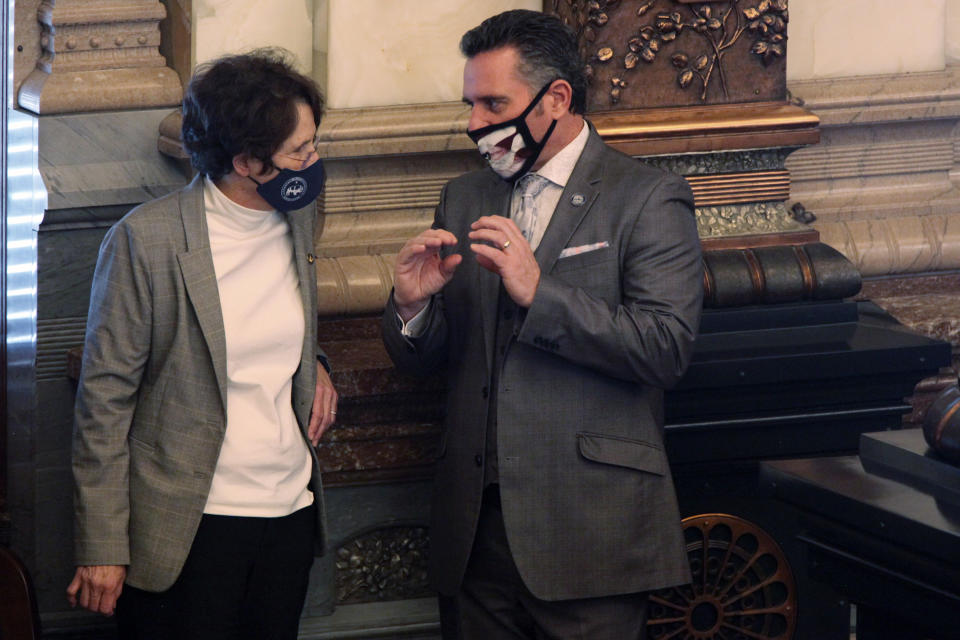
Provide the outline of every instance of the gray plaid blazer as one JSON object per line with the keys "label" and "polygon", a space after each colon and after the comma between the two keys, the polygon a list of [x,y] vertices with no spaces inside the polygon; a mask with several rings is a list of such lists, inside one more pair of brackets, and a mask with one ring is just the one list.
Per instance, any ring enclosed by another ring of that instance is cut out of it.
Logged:
{"label": "gray plaid blazer", "polygon": [[[128,565],[127,584],[150,591],[167,590],[179,575],[193,540],[208,494],[226,427],[226,350],[223,322],[203,204],[203,179],[199,175],[186,188],[135,208],[111,228],[102,243],[93,282],[80,381],[76,400],[73,457],[75,485],[75,561],[77,565]],[[305,438],[315,391],[317,358],[326,359],[317,347],[316,276],[311,259],[316,206],[288,214],[305,317],[305,332],[301,363],[294,377],[292,404]],[[324,508],[316,453],[310,445],[314,468],[311,485],[318,508],[318,550],[325,547]]]}
{"label": "gray plaid blazer", "polygon": [[[495,353],[500,278],[478,266],[467,237],[472,222],[484,214],[509,215],[511,188],[488,169],[458,177],[445,186],[434,224],[454,233],[464,259],[442,293],[434,298],[423,335],[410,341],[402,336],[392,300],[383,317],[385,345],[399,369],[429,373],[445,363],[450,387],[436,480],[431,527],[431,574],[439,591],[452,596],[459,588],[473,542],[484,482],[482,463],[489,416],[496,416],[500,491],[504,521],[512,554],[525,584],[538,599],[557,600],[640,592],[687,582],[689,573],[678,509],[663,440],[662,390],[677,382],[688,364],[701,310],[703,269],[690,189],[681,177],[650,168],[608,147],[593,130],[535,254],[542,276],[532,307],[503,324],[514,334],[503,354]],[[494,365],[500,367],[498,393],[487,393]]]}

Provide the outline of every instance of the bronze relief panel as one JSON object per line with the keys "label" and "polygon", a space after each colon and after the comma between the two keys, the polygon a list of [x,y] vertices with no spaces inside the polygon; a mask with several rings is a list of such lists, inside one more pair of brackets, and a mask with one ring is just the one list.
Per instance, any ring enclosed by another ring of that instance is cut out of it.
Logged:
{"label": "bronze relief panel", "polygon": [[786,100],[786,47],[789,16],[787,0],[730,0],[709,2],[684,0],[551,0],[548,7],[576,31],[582,56],[587,64],[591,82],[588,94],[588,110],[593,112],[644,107],[679,106]]}

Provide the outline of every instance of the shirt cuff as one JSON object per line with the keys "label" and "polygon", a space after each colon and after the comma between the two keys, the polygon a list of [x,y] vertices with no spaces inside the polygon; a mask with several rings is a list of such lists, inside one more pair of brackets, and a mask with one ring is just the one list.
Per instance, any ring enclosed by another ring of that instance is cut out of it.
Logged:
{"label": "shirt cuff", "polygon": [[432,298],[416,315],[407,322],[403,322],[402,318],[397,314],[401,327],[401,334],[406,337],[411,338],[419,337],[423,333],[426,322],[427,314],[432,303]]}

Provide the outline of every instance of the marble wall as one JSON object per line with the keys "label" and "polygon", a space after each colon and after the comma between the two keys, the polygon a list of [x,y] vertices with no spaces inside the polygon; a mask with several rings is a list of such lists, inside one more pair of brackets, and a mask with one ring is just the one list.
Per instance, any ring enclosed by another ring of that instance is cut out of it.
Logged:
{"label": "marble wall", "polygon": [[265,2],[258,0],[193,0],[193,35],[194,63],[201,63],[229,53],[237,53],[260,47],[281,46],[289,50],[295,55],[302,72],[309,74],[314,74],[314,0],[272,0]]}
{"label": "marble wall", "polygon": [[908,6],[898,0],[796,0],[790,3],[790,15],[787,81],[808,79],[942,70],[944,66],[945,31],[952,28],[946,19],[946,0],[911,0]]}
{"label": "marble wall", "polygon": [[462,61],[457,48],[460,35],[490,15],[511,8],[541,9],[542,0],[490,0],[480,3],[463,0],[394,0],[388,3],[378,0],[279,0],[267,3],[254,0],[196,0],[193,4],[193,63],[202,63],[222,55],[264,46],[281,46],[293,52],[302,70],[315,77],[327,93],[328,105],[334,109],[372,106],[453,101],[460,99]]}
{"label": "marble wall", "polygon": [[960,0],[947,0],[946,7],[945,26],[946,30],[945,41],[945,55],[948,62],[956,63],[960,63]]}
{"label": "marble wall", "polygon": [[513,8],[541,9],[541,0],[487,0],[481,3],[464,0],[395,0],[387,4],[381,0],[329,0],[328,35],[328,96],[330,108],[341,108],[453,101],[460,101],[463,61],[458,51],[459,37],[467,30],[491,15]]}

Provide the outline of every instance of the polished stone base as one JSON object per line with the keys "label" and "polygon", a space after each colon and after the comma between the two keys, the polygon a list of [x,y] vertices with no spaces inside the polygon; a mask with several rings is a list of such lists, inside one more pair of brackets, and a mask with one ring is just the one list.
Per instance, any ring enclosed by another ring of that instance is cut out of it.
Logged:
{"label": "polished stone base", "polygon": [[890,478],[931,494],[938,499],[960,506],[960,468],[945,461],[929,448],[920,429],[907,429],[898,431],[867,433],[861,435],[859,456],[864,469],[871,473]]}
{"label": "polished stone base", "polygon": [[949,342],[953,350],[954,369],[958,366],[960,355],[960,272],[952,271],[938,273],[897,276],[865,279],[858,298],[871,300],[886,311],[904,325],[924,335]]}

